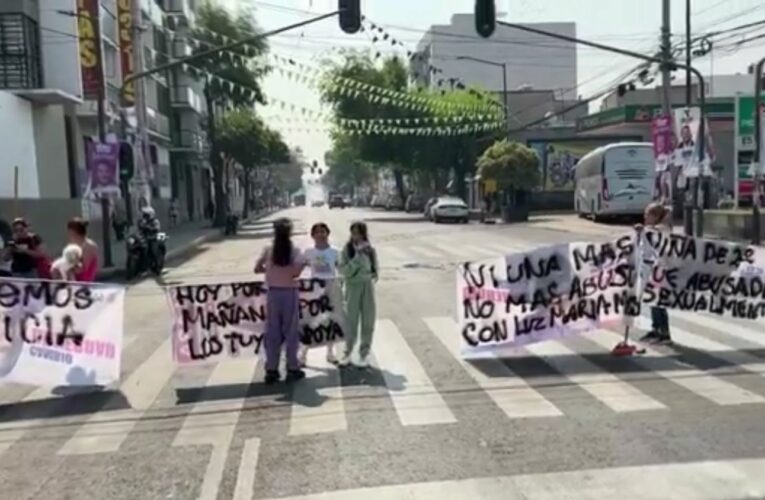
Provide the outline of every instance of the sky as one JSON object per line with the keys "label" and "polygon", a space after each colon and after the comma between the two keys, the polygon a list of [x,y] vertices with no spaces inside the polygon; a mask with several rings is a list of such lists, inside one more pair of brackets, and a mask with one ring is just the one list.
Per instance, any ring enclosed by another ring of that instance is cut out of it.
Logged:
{"label": "sky", "polygon": [[[658,48],[661,20],[661,0],[497,0],[497,10],[509,22],[576,22],[578,37],[651,54]],[[388,54],[414,49],[425,31],[433,24],[448,24],[452,14],[472,12],[474,0],[362,0],[362,12],[368,20],[382,26],[407,46],[385,49]],[[337,48],[345,47],[371,51],[372,44],[366,32],[348,35],[341,31],[336,19],[329,19],[313,25],[269,38],[271,52],[297,61],[314,65],[322,59],[332,55]],[[765,19],[765,4],[760,0],[692,0],[692,32],[697,35]],[[337,9],[337,0],[217,0],[233,10],[246,6],[254,9],[256,21],[266,32],[311,17]],[[610,87],[616,77],[636,64],[635,60],[580,46],[577,53],[578,94],[586,97]],[[277,104],[258,109],[272,126],[283,127],[285,137],[290,145],[301,147],[309,161],[315,159],[322,165],[324,152],[331,146],[324,133],[294,131],[295,124],[285,123],[285,115],[292,113],[289,108],[285,111]],[[765,54],[765,38],[736,51],[712,51],[711,55],[697,59],[693,63],[705,74],[723,74],[746,73],[747,67]],[[273,71],[264,85],[267,96],[277,103],[283,102],[292,103],[299,109],[322,110],[315,89]],[[673,41],[678,42],[685,37],[685,0],[671,0]],[[757,30],[733,40],[765,33],[765,25]]]}

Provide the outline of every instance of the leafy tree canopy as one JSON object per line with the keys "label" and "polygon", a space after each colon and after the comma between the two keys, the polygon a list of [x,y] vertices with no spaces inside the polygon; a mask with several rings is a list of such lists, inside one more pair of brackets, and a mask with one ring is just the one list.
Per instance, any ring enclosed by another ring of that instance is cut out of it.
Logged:
{"label": "leafy tree canopy", "polygon": [[510,142],[503,140],[495,143],[484,152],[479,159],[477,165],[482,178],[495,180],[499,189],[515,189],[529,191],[538,187],[540,182],[539,159],[535,151],[531,148],[517,142]]}

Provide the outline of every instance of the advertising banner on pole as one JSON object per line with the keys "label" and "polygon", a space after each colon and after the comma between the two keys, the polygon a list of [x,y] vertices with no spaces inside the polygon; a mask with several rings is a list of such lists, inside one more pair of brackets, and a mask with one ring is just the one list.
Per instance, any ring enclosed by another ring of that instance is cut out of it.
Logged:
{"label": "advertising banner on pole", "polygon": [[98,44],[102,42],[96,37],[100,31],[95,23],[100,23],[99,0],[77,0],[77,16],[79,43],[79,50],[82,80],[83,96],[86,100],[97,100],[104,85],[102,61],[98,58]]}
{"label": "advertising banner on pole", "polygon": [[[123,79],[134,74],[134,30],[133,7],[133,0],[118,0],[117,5],[121,70]],[[135,105],[135,84],[131,81],[126,84],[121,99],[122,105],[126,107]]]}

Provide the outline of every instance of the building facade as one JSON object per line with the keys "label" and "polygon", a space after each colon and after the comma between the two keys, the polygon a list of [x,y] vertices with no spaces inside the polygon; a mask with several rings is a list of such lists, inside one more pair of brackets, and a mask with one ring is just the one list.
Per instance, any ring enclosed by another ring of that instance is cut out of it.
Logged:
{"label": "building facade", "polygon": [[[449,25],[432,25],[419,42],[411,66],[413,73],[417,74],[419,83],[434,87],[450,88],[452,77],[468,86],[476,85],[492,92],[503,92],[502,71],[500,67],[465,59],[471,57],[506,64],[507,91],[527,90],[544,91],[553,90],[557,99],[570,100],[576,99],[577,71],[577,52],[574,44],[518,30],[498,24],[493,35],[488,40],[476,34],[473,14],[454,14]],[[568,36],[576,36],[576,23],[561,23],[535,23],[528,26]]]}

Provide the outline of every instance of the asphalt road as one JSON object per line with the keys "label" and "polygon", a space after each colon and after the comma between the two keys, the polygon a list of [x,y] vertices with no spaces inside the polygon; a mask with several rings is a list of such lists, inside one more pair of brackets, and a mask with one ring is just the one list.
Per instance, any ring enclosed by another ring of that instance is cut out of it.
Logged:
{"label": "asphalt road", "polygon": [[15,385],[0,385],[0,499],[218,499],[311,498],[320,499],[567,498],[765,498],[765,324],[736,322],[686,314],[672,316],[675,346],[658,348],[636,359],[613,358],[607,353],[619,335],[607,331],[527,347],[506,359],[466,365],[456,354],[454,272],[457,263],[564,241],[602,239],[627,230],[625,226],[599,225],[567,216],[544,216],[524,225],[436,225],[406,214],[356,209],[296,208],[276,214],[293,218],[300,243],[308,244],[307,228],[318,219],[329,223],[336,247],[346,240],[351,220],[366,219],[381,262],[373,369],[364,372],[353,369],[341,372],[325,363],[322,351],[311,352],[307,379],[295,385],[264,386],[262,364],[235,361],[181,371],[173,366],[168,343],[169,312],[160,286],[174,283],[231,281],[250,277],[254,260],[271,236],[267,220],[248,225],[236,238],[200,247],[195,255],[168,270],[161,284],[149,279],[129,286],[121,385],[96,393],[60,396],[46,389]]}

